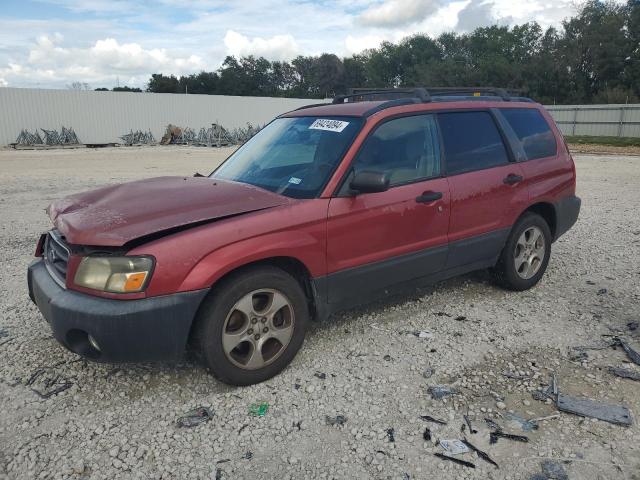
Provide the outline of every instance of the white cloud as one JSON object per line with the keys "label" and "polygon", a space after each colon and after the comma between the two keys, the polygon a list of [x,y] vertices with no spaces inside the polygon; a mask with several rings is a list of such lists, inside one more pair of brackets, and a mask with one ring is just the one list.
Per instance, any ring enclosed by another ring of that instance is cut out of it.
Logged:
{"label": "white cloud", "polygon": [[0,87],[7,87],[8,85],[8,83],[4,78],[0,77]]}
{"label": "white cloud", "polygon": [[494,3],[483,0],[470,0],[468,4],[458,13],[458,20],[456,26],[456,31],[469,32],[479,27],[484,27],[496,23],[496,18],[493,12]]}
{"label": "white cloud", "polygon": [[384,40],[383,36],[373,35],[356,36],[348,35],[345,40],[345,47],[347,55],[351,55],[359,53],[367,49],[377,48]]}
{"label": "white cloud", "polygon": [[301,52],[293,36],[289,35],[278,35],[268,38],[264,38],[258,37],[250,38],[232,30],[228,30],[224,38],[224,43],[227,49],[227,54],[238,57],[252,55],[259,57],[261,56],[271,60],[290,60]]}
{"label": "white cloud", "polygon": [[206,68],[204,61],[197,55],[180,55],[165,49],[146,49],[136,43],[120,43],[112,38],[97,40],[91,47],[83,48],[62,46],[63,39],[61,35],[41,35],[30,48],[26,60],[22,63],[13,62],[0,69],[0,75],[6,80],[28,78],[30,83],[49,82],[64,82],[79,81],[91,83],[107,82],[114,85],[117,78],[139,81],[138,77],[147,80],[151,73],[162,72],[168,74],[181,74],[190,73]]}
{"label": "white cloud", "polygon": [[366,26],[377,27],[385,27],[389,28],[409,25],[423,20],[437,11],[441,4],[440,0],[386,0],[381,4],[370,7],[360,14],[359,19],[360,23]]}

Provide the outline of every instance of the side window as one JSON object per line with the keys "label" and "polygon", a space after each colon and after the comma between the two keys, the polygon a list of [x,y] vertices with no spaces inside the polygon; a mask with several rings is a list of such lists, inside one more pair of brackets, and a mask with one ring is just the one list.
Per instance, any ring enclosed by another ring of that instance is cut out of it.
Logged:
{"label": "side window", "polygon": [[379,126],[366,140],[353,165],[355,172],[366,170],[388,172],[390,176],[390,182],[392,186],[417,180],[440,176],[440,150],[437,126],[434,116],[430,114],[404,117],[388,121]]}
{"label": "side window", "polygon": [[552,156],[556,154],[557,147],[555,137],[546,121],[540,112],[536,109],[500,109],[501,113],[508,122],[521,142],[528,160]]}
{"label": "side window", "polygon": [[442,136],[446,162],[446,172],[450,175],[507,164],[509,160],[505,146],[493,118],[489,112],[455,112],[438,114],[438,118]]}

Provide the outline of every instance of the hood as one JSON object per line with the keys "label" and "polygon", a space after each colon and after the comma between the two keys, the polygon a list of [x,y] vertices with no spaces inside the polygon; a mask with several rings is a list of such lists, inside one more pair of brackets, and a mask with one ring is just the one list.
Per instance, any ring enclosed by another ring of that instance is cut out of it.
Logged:
{"label": "hood", "polygon": [[291,199],[250,185],[204,177],[160,177],[116,185],[69,196],[53,203],[47,209],[54,226],[66,237],[67,242],[78,245],[105,246],[120,246],[135,239],[167,230],[291,203]]}

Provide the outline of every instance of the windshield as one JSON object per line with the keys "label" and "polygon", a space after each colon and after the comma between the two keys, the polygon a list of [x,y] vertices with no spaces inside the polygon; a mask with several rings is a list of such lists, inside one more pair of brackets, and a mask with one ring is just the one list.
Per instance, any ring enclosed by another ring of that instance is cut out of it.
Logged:
{"label": "windshield", "polygon": [[296,117],[292,118],[278,118],[268,125],[235,152],[211,175],[216,178],[251,184],[276,193],[295,198],[313,198],[318,195],[337,166],[359,130],[362,123],[361,118],[345,117]]}

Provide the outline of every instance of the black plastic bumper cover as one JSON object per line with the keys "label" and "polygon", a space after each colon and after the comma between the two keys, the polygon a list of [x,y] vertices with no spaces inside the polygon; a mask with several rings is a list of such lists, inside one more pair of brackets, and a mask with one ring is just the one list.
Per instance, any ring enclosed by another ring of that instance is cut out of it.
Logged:
{"label": "black plastic bumper cover", "polygon": [[556,213],[556,226],[555,239],[558,238],[569,230],[576,222],[579,215],[581,204],[581,199],[576,196],[569,196],[561,200],[555,205]]}
{"label": "black plastic bumper cover", "polygon": [[[175,359],[180,357],[184,352],[191,325],[200,304],[208,289],[136,300],[116,300],[100,298],[61,288],[50,276],[42,260],[36,260],[29,266],[28,273],[29,294],[51,327],[55,338],[70,350],[95,360],[109,362],[132,362]],[[79,335],[91,335],[100,347],[99,355],[86,355],[73,341]]]}

